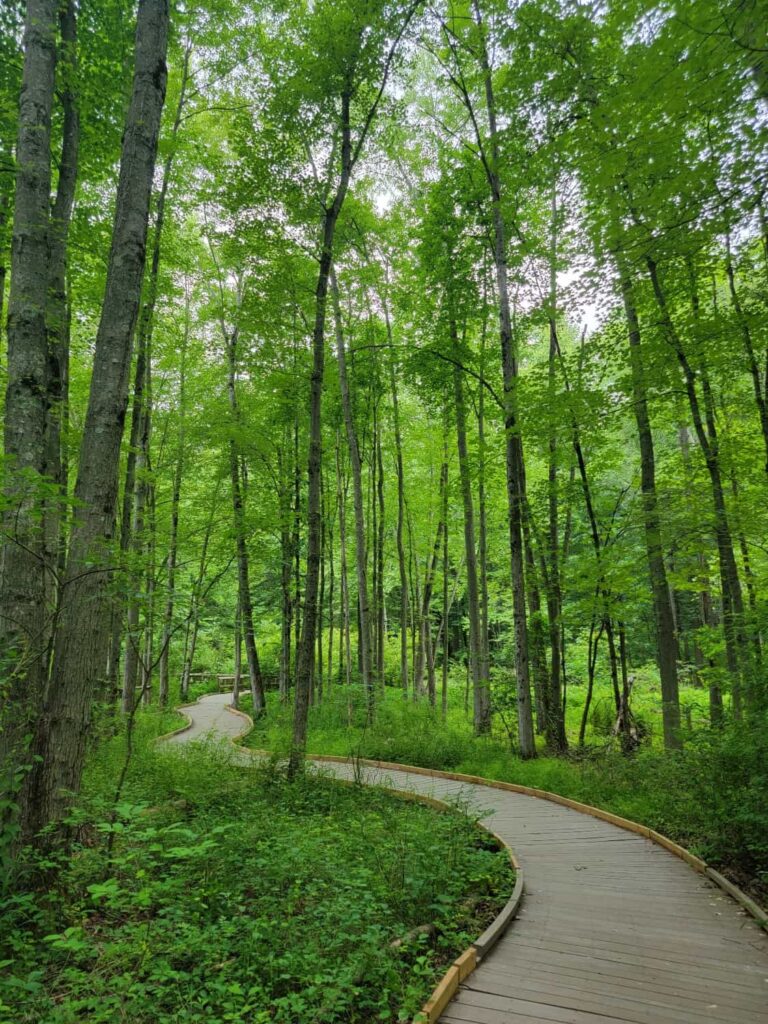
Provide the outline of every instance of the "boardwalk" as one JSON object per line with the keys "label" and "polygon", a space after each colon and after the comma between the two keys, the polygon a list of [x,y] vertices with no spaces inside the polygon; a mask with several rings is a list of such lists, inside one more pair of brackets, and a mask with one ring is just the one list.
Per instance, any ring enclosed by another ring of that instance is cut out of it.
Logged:
{"label": "boardwalk", "polygon": [[[365,769],[366,780],[443,798],[463,795],[488,813],[483,820],[513,847],[525,871],[526,895],[519,918],[467,981],[441,1018],[445,1024],[700,1024],[768,1024],[768,936],[728,897],[683,862],[646,839],[573,810],[528,796],[395,770]],[[183,743],[209,733],[234,738],[246,731],[248,722],[225,709],[231,695],[211,695],[187,710],[194,728],[171,739]],[[343,777],[351,773],[347,765],[323,764],[323,768]]]}

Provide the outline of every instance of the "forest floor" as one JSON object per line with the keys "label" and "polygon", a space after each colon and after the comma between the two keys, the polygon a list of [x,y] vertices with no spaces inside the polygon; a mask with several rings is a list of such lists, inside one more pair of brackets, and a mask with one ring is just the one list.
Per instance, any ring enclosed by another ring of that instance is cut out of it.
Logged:
{"label": "forest floor", "polygon": [[444,812],[374,789],[343,786],[328,779],[312,777],[289,785],[275,766],[267,763],[245,776],[225,747],[196,744],[190,748],[156,748],[155,737],[179,722],[178,717],[143,711],[138,718],[136,748],[115,812],[115,784],[125,753],[124,736],[105,741],[90,760],[83,798],[73,816],[79,839],[74,856],[46,867],[53,884],[45,892],[22,886],[0,894],[0,1024],[109,1024],[113,1022],[293,1024],[300,1020],[350,1024],[407,1019],[422,1005],[445,968],[485,927],[507,901],[515,880],[507,856],[476,829],[476,815],[466,806]]}
{"label": "forest floor", "polygon": [[[611,698],[608,687],[596,691],[584,750],[575,747],[583,702],[579,690],[572,689],[568,728],[571,751],[566,756],[547,756],[541,737],[540,757],[526,762],[515,755],[507,730],[497,714],[492,736],[475,738],[465,703],[464,685],[454,682],[450,687],[447,719],[424,703],[405,702],[399,689],[387,687],[379,702],[375,723],[366,724],[364,697],[359,687],[332,686],[320,705],[310,709],[309,744],[310,753],[358,756],[454,771],[541,788],[597,806],[660,831],[720,869],[761,904],[768,905],[768,728],[760,722],[718,735],[702,726],[706,695],[701,689],[682,690],[682,708],[691,708],[691,729],[686,731],[684,751],[671,753],[659,748],[660,724],[653,719],[657,698],[651,687],[636,690],[635,705],[639,715],[649,724],[649,738],[637,753],[626,758],[610,742]],[[268,714],[245,740],[246,745],[284,754],[289,749],[291,712],[270,692]],[[240,705],[248,712],[250,697],[246,693]]]}

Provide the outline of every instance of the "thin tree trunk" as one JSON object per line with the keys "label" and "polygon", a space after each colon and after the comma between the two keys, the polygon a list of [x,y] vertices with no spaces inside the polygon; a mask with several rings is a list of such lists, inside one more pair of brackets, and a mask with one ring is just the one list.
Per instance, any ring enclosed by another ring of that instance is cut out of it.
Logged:
{"label": "thin tree trunk", "polygon": [[321,517],[322,521],[321,530],[319,601],[318,629],[317,634],[317,652],[315,664],[315,670],[313,674],[312,703],[319,703],[322,699],[323,677],[323,642],[325,591],[326,535],[326,510],[324,476],[321,471],[320,481],[321,485]]}
{"label": "thin tree trunk", "polygon": [[[364,504],[362,484],[362,471],[359,447],[353,418],[346,362],[346,349],[339,298],[339,292],[335,274],[331,270],[330,279],[334,317],[342,408],[347,440],[352,478],[354,515],[355,521],[355,548],[358,591],[359,653],[363,686],[366,694],[368,720],[372,720],[374,712],[374,690],[371,663],[371,624],[368,591]],[[375,467],[376,461],[374,456],[371,463]]]}
{"label": "thin tree trunk", "polygon": [[[152,702],[152,676],[155,663],[154,658],[156,564],[156,490],[154,479],[151,479],[148,486],[148,520],[146,583],[146,600],[144,616],[144,652],[140,668],[142,702],[146,706]],[[151,474],[151,466],[148,462],[148,469]]]}
{"label": "thin tree trunk", "polygon": [[186,372],[186,354],[189,331],[189,310],[187,306],[187,317],[181,353],[181,361],[179,391],[179,423],[178,446],[171,496],[171,528],[167,561],[166,600],[163,618],[162,645],[159,667],[159,702],[161,707],[166,707],[169,699],[169,676],[170,646],[173,624],[178,553],[178,535],[181,489],[184,469],[186,398],[185,392]]}
{"label": "thin tree trunk", "polygon": [[590,628],[588,642],[588,677],[587,692],[580,726],[578,743],[580,747],[584,747],[586,730],[593,693],[596,665],[600,640],[605,626],[605,620],[601,621],[597,634],[595,634],[596,621],[593,613]]}
{"label": "thin tree trunk", "polygon": [[335,576],[334,531],[337,502],[332,502],[328,526],[328,552],[329,564],[328,637],[327,676],[327,684],[329,695],[333,679],[333,657],[335,622],[335,609],[334,605],[335,595]]}
{"label": "thin tree trunk", "polygon": [[235,619],[234,640],[234,675],[232,701],[232,707],[238,710],[239,706],[242,669],[242,619],[239,600],[238,600]]}
{"label": "thin tree trunk", "polygon": [[402,442],[394,348],[387,296],[383,296],[383,304],[389,352],[389,374],[392,403],[395,446],[397,482],[397,513],[396,540],[400,589],[400,675],[403,697],[407,700],[409,685],[408,632],[408,582],[403,534],[404,530],[404,476]]}
{"label": "thin tree trunk", "polygon": [[399,44],[419,4],[414,2],[408,8],[387,55],[380,87],[368,109],[356,142],[353,147],[350,120],[352,97],[350,89],[346,85],[340,96],[341,118],[341,168],[338,187],[331,203],[324,206],[324,212],[318,274],[315,296],[315,318],[312,343],[313,365],[310,386],[310,419],[308,473],[308,533],[304,615],[298,661],[289,775],[293,776],[303,761],[306,745],[309,692],[312,660],[314,655],[319,567],[320,520],[319,479],[322,463],[321,411],[324,370],[327,295],[333,260],[333,250],[336,226],[349,186],[354,168],[360,155],[379,106]]}
{"label": "thin tree trunk", "polygon": [[[252,601],[250,589],[250,567],[245,524],[245,502],[241,478],[242,468],[236,440],[232,437],[229,443],[230,472],[238,571],[238,590],[245,644],[249,683],[252,696],[254,713],[259,716],[266,712],[264,689],[255,638]],[[236,391],[238,328],[237,324],[232,331],[226,333],[228,361],[228,398],[234,428],[239,424],[239,410]],[[239,295],[238,307],[241,299]]]}
{"label": "thin tree trunk", "polygon": [[289,696],[291,681],[291,654],[293,601],[291,589],[292,583],[293,550],[292,543],[291,503],[290,496],[291,489],[290,462],[287,456],[288,444],[284,447],[285,457],[281,457],[278,450],[280,481],[281,556],[281,589],[282,597],[281,620],[281,648],[279,678],[279,691],[281,703],[286,703]]}
{"label": "thin tree trunk", "polygon": [[443,496],[447,487],[448,464],[445,458],[441,467],[439,488],[440,510],[434,544],[427,561],[424,585],[422,593],[421,622],[421,640],[415,672],[415,677],[421,687],[423,683],[424,664],[426,659],[428,671],[428,680],[427,693],[430,704],[434,707],[436,698],[434,683],[434,666],[430,664],[430,653],[432,649],[431,636],[431,604],[435,573],[440,552],[445,524],[443,517],[444,500]]}
{"label": "thin tree trunk", "polygon": [[[473,504],[466,430],[466,415],[461,370],[456,366],[453,373],[460,480],[464,513],[464,527],[467,577],[467,593],[469,628],[470,662],[473,687],[473,719],[475,734],[489,734],[491,725],[489,679],[481,677],[481,637]],[[451,330],[454,343],[456,339],[455,322],[451,324]]]}
{"label": "thin tree trunk", "polygon": [[200,610],[200,604],[207,565],[209,543],[213,528],[214,518],[217,505],[218,489],[211,504],[210,513],[202,543],[198,573],[193,585],[189,618],[190,625],[182,672],[180,691],[182,703],[188,699],[191,675],[193,670],[199,624]]}
{"label": "thin tree trunk", "polygon": [[50,684],[34,736],[35,763],[26,780],[22,800],[22,837],[31,840],[47,823],[59,820],[66,809],[71,793],[79,791],[96,681],[103,670],[109,627],[106,593],[110,577],[108,551],[113,536],[117,487],[117,470],[127,402],[132,340],[139,311],[152,183],[167,74],[165,64],[169,22],[168,0],[145,0],[139,5],[136,34],[136,61],[133,92],[125,128],[113,234],[101,320],[96,339],[92,379],[81,449],[75,495],[80,512],[72,530],[69,559],[60,609]]}
{"label": "thin tree trunk", "polygon": [[441,710],[443,721],[447,719],[448,695],[448,675],[449,639],[448,616],[449,612],[448,585],[449,554],[448,549],[449,533],[448,520],[448,489],[446,485],[443,492],[443,520],[445,524],[443,535],[443,575],[442,598],[442,661],[441,694]]}
{"label": "thin tree trunk", "polygon": [[385,684],[384,671],[384,657],[386,630],[386,616],[384,574],[385,511],[384,476],[381,436],[381,422],[379,418],[376,436],[375,455],[377,462],[377,499],[378,511],[377,576],[376,598],[377,618],[377,628],[376,632],[377,640],[375,651],[376,673],[382,692]]}
{"label": "thin tree trunk", "polygon": [[[57,496],[46,502],[43,510],[46,562],[54,571],[62,567],[65,542],[67,484],[63,456],[63,440],[66,436],[66,419],[68,414],[69,344],[70,322],[67,297],[68,240],[77,179],[80,130],[79,113],[75,90],[75,79],[77,71],[77,9],[74,0],[68,0],[59,12],[60,34],[59,66],[61,70],[60,99],[63,111],[62,137],[57,192],[51,213],[48,262],[48,298],[46,310],[46,321],[48,356],[48,404],[46,426],[46,474],[57,489]],[[47,573],[48,608],[54,608],[58,599],[58,572]]]}
{"label": "thin tree trunk", "polygon": [[624,267],[620,267],[621,287],[629,340],[633,403],[640,452],[642,501],[647,559],[652,590],[656,631],[657,662],[661,680],[663,724],[665,748],[672,749],[680,747],[680,718],[677,664],[678,649],[673,607],[663,554],[661,525],[656,487],[654,445],[649,413],[639,323],[633,296],[632,282]]}
{"label": "thin tree trunk", "polygon": [[336,450],[336,458],[339,504],[340,548],[341,595],[342,605],[342,632],[339,648],[340,682],[342,673],[342,659],[345,663],[345,681],[347,685],[351,685],[351,641],[350,604],[347,559],[346,520],[346,508],[347,480],[341,469],[341,458],[339,441],[337,433]]}
{"label": "thin tree trunk", "polygon": [[502,209],[502,189],[498,170],[501,165],[497,124],[495,95],[479,1],[474,0],[474,11],[481,38],[480,62],[484,81],[485,100],[490,136],[490,159],[484,157],[483,162],[491,195],[494,246],[493,253],[496,275],[503,380],[504,384],[507,489],[509,509],[509,530],[515,640],[515,669],[517,699],[518,739],[521,757],[525,759],[536,756],[531,698],[524,570],[524,550],[522,526],[525,497],[523,480],[524,458],[516,405],[517,379],[517,366],[513,343],[508,281],[506,229]]}
{"label": "thin tree trunk", "polygon": [[487,324],[485,286],[486,279],[484,274],[483,317],[481,331],[480,370],[480,382],[478,400],[478,493],[479,539],[478,559],[480,590],[480,644],[481,674],[483,678],[490,679],[489,614],[488,572],[487,565],[487,523],[486,478],[485,400],[485,367]]}

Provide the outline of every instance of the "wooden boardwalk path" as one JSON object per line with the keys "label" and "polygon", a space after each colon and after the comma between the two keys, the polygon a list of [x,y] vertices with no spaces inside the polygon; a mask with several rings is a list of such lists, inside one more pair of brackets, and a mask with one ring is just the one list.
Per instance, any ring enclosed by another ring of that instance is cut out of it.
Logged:
{"label": "wooden boardwalk path", "polygon": [[[512,846],[525,871],[525,897],[520,915],[479,967],[468,977],[440,1020],[448,1024],[723,1024],[768,1024],[768,935],[726,895],[688,865],[649,840],[569,808],[529,796],[401,771],[365,768],[365,780],[446,799],[461,795],[486,813],[482,821]],[[209,734],[235,738],[247,730],[248,722],[225,709],[231,695],[216,694],[187,709],[193,728],[172,738],[171,742],[185,742]],[[323,763],[323,769],[343,778],[352,775],[349,765]],[[244,749],[237,755],[246,761],[251,757]]]}

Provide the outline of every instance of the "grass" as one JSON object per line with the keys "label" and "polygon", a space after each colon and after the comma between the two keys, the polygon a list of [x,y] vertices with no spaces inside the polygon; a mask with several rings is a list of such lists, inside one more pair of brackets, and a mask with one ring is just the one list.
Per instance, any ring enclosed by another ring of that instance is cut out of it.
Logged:
{"label": "grass", "polygon": [[46,893],[21,885],[0,900],[0,1024],[114,1024],[183,1024],[238,1022],[253,1024],[354,1024],[411,1019],[446,967],[479,933],[507,900],[515,879],[507,857],[476,827],[476,816],[466,806],[443,812],[368,787],[346,786],[319,777],[289,784],[273,762],[249,771],[233,764],[225,743],[172,750],[154,747],[153,738],[174,725],[167,717],[144,712],[138,719],[134,757],[117,807],[113,805],[114,783],[123,761],[124,739],[119,736],[101,745],[90,761],[84,795],[72,817],[79,839],[73,856],[43,866],[54,883]]}
{"label": "grass", "polygon": [[[375,723],[366,726],[363,697],[358,687],[334,686],[322,705],[310,709],[309,752],[348,756],[353,755],[466,773],[550,790],[645,824],[671,837],[723,871],[760,901],[768,899],[768,732],[766,720],[744,723],[719,734],[702,727],[702,690],[682,690],[682,704],[691,708],[693,729],[686,731],[684,751],[671,753],[659,748],[660,725],[654,709],[657,703],[653,682],[636,688],[635,708],[648,727],[649,738],[639,752],[628,758],[611,748],[608,736],[613,717],[601,709],[591,716],[586,749],[563,757],[548,757],[542,747],[536,760],[522,761],[511,748],[509,738],[497,716],[491,737],[475,738],[464,706],[464,688],[453,681],[446,721],[424,703],[404,701],[400,692],[390,687],[380,698]],[[247,744],[277,752],[288,750],[291,712],[270,695],[269,713],[247,738]],[[569,739],[574,745],[581,714],[581,692],[573,687],[568,724]],[[610,699],[607,686],[597,691],[594,706],[599,709]]]}

